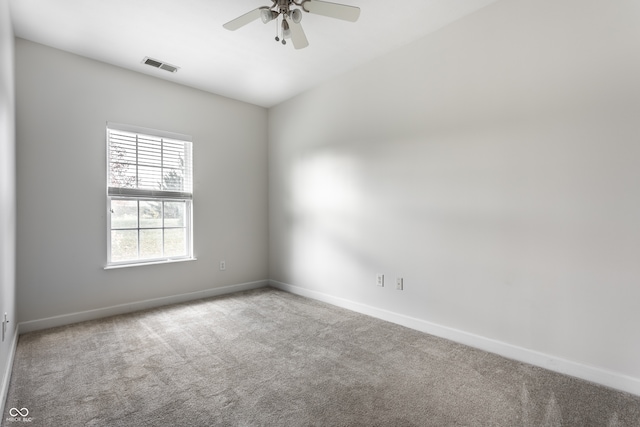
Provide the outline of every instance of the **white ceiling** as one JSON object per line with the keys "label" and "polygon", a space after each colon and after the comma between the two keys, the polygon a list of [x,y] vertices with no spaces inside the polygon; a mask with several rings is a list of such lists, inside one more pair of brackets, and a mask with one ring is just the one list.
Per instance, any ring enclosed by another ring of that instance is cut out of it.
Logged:
{"label": "white ceiling", "polygon": [[[363,0],[332,0],[361,8],[360,19],[355,23],[305,13],[301,22],[311,46],[301,50],[275,42],[275,23],[264,24],[258,20],[234,32],[223,29],[222,24],[260,6],[271,5],[271,0],[10,0],[12,19],[16,36],[111,64],[264,107],[270,107],[383,54],[422,37],[495,1],[491,0],[405,0],[401,1]],[[173,74],[141,63],[145,55],[181,68]]]}

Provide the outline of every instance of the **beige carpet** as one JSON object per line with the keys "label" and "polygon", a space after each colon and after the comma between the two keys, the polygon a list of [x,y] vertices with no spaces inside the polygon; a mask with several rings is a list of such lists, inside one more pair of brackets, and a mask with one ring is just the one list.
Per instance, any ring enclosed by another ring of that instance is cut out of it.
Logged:
{"label": "beige carpet", "polygon": [[[457,426],[640,426],[640,398],[510,360],[372,318],[268,288],[26,334],[20,337],[3,422],[4,426]],[[27,409],[27,423],[20,419]]]}

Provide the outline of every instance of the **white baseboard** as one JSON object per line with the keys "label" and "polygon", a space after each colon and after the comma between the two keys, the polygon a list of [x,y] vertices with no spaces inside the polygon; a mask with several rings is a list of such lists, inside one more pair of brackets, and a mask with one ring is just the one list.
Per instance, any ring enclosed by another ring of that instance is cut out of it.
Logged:
{"label": "white baseboard", "polygon": [[503,356],[507,358],[530,364],[563,374],[575,377],[612,388],[640,396],[640,379],[557,357],[492,339],[389,311],[323,293],[276,281],[270,280],[270,285],[281,290],[327,303],[397,324],[466,345]]}
{"label": "white baseboard", "polygon": [[20,323],[20,333],[24,333],[91,320],[153,308],[168,305],[227,294],[264,287],[270,285],[268,280],[257,281],[211,289],[158,298],[124,304],[97,309],[62,315],[41,319],[23,322]]}
{"label": "white baseboard", "polygon": [[[20,325],[17,325],[11,344],[9,355],[5,369],[3,373],[2,379],[2,383],[0,385],[0,417],[4,416],[4,410],[8,394],[13,364],[14,359],[18,341],[20,330]],[[0,418],[0,424],[2,424],[2,419]]]}

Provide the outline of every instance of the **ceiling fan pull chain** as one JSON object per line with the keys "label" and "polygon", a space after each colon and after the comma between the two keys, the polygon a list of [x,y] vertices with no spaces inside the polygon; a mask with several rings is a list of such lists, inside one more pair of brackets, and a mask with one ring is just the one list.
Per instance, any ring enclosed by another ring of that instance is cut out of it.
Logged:
{"label": "ceiling fan pull chain", "polygon": [[282,44],[285,45],[286,45],[286,41],[285,39],[289,28],[284,15],[282,15],[282,22],[281,26],[282,32],[281,31],[282,37]]}
{"label": "ceiling fan pull chain", "polygon": [[278,19],[275,19],[276,31],[275,41],[277,42],[280,41],[279,34],[279,26]]}

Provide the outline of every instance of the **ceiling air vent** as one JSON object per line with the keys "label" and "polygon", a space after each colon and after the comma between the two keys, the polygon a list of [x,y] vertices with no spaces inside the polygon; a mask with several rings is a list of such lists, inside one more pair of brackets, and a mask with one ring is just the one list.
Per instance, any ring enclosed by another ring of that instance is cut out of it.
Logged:
{"label": "ceiling air vent", "polygon": [[180,68],[148,57],[145,57],[142,62],[144,64],[148,65],[167,71],[174,73]]}

